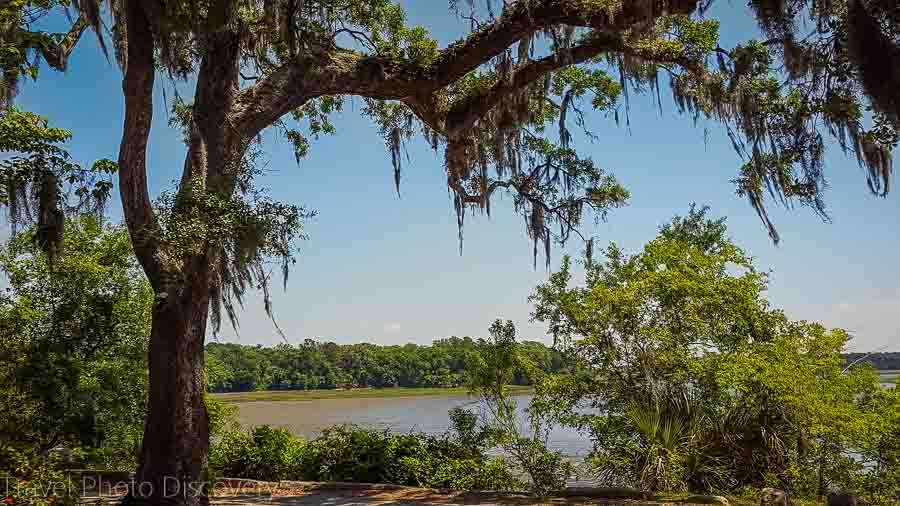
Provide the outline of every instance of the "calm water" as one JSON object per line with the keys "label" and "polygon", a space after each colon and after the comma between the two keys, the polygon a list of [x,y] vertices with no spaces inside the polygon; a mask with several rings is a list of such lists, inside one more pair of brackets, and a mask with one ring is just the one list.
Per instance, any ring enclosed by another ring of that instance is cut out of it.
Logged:
{"label": "calm water", "polygon": [[883,387],[894,387],[898,378],[900,375],[900,370],[890,370],[886,371],[881,371],[880,375]]}
{"label": "calm water", "polygon": [[[339,424],[348,423],[399,433],[418,432],[437,434],[446,432],[449,428],[448,411],[456,407],[463,407],[482,413],[478,402],[469,396],[424,396],[420,397],[342,399],[329,399],[302,401],[259,401],[234,403],[239,408],[238,419],[243,426],[266,425],[285,428],[297,435],[307,438],[315,437],[323,428]],[[558,428],[550,432],[549,443],[551,448],[561,451],[565,456],[582,457],[590,450],[589,440],[572,429]],[[525,412],[532,395],[516,395],[521,422],[526,422]]]}
{"label": "calm water", "polygon": [[[348,423],[400,433],[419,432],[438,434],[447,431],[449,427],[448,410],[457,407],[466,407],[480,412],[480,406],[473,398],[466,396],[424,396],[417,397],[342,399],[331,399],[296,401],[261,401],[236,403],[239,409],[238,418],[244,426],[268,425],[286,428],[295,434],[307,438],[315,437],[323,428],[334,425]],[[549,446],[569,457],[582,457],[589,452],[591,444],[587,436],[566,428],[558,428],[550,433]],[[530,395],[516,395],[521,421],[525,421],[525,410],[531,399]],[[884,387],[892,386],[898,372],[894,371],[883,375]]]}

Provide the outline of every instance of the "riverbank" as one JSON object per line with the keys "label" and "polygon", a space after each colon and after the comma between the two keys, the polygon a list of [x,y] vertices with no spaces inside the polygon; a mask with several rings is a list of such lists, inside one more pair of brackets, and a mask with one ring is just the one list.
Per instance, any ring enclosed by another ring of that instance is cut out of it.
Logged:
{"label": "riverbank", "polygon": [[[445,388],[441,387],[394,387],[392,388],[366,388],[319,390],[273,390],[246,392],[214,393],[210,395],[214,398],[221,401],[238,403],[264,401],[268,402],[277,401],[307,401],[333,399],[399,398],[408,397],[428,397],[439,396],[456,397],[469,395],[468,389],[464,387]],[[879,372],[881,382],[885,385],[893,385],[900,374],[900,370],[885,370]],[[527,394],[533,391],[533,387],[512,385],[508,388],[514,394]]]}
{"label": "riverbank", "polygon": [[[466,387],[446,388],[414,388],[396,387],[394,388],[372,388],[292,391],[288,390],[280,391],[268,391],[219,393],[209,394],[214,398],[221,401],[239,403],[248,402],[301,401],[307,401],[331,399],[399,398],[406,397],[430,397],[439,396],[456,397],[468,395],[469,391]],[[523,394],[530,393],[533,389],[527,386],[509,386],[510,391],[514,394]]]}

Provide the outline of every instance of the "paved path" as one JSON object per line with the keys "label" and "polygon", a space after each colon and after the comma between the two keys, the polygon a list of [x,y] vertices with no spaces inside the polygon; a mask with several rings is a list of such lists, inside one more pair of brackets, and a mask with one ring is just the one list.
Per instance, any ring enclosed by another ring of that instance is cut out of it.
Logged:
{"label": "paved path", "polygon": [[[253,480],[226,479],[217,482],[211,502],[213,506],[484,506],[600,505],[659,506],[670,504],[686,506],[687,502],[671,503],[656,501],[616,499],[606,498],[614,489],[568,489],[569,497],[543,501],[523,496],[482,492],[474,493],[439,492],[434,490],[388,485],[379,485],[348,483],[274,482],[262,482]],[[104,496],[100,498],[84,498],[83,504],[110,506],[119,498],[112,496]],[[603,491],[603,496],[596,494]]]}
{"label": "paved path", "polygon": [[376,485],[345,489],[305,484],[295,488],[288,487],[270,491],[263,489],[253,490],[251,494],[237,495],[229,495],[227,490],[219,490],[218,495],[211,500],[214,506],[261,506],[266,505],[299,506],[315,505],[330,506],[526,506],[554,505],[558,506],[573,505],[609,505],[613,504],[635,506],[644,505],[661,506],[668,503],[651,501],[570,497],[544,501],[522,496],[486,493],[443,493],[425,489]]}
{"label": "paved path", "polygon": [[[211,502],[215,506],[262,506],[266,505],[285,506],[437,506],[497,506],[580,505],[626,504],[622,501],[586,500],[569,499],[565,500],[539,501],[530,499],[505,497],[501,500],[484,494],[464,496],[438,496],[427,493],[416,494],[403,492],[393,493],[369,493],[358,491],[318,491],[302,495],[278,496],[249,496],[217,497]],[[627,502],[631,505],[646,504],[660,505],[664,503]]]}
{"label": "paved path", "polygon": [[216,506],[260,506],[264,505],[287,506],[368,506],[384,505],[397,506],[424,506],[437,505],[448,506],[452,505],[475,504],[487,506],[497,504],[496,502],[459,502],[451,499],[438,502],[424,498],[418,499],[407,497],[391,497],[383,495],[371,495],[351,494],[333,491],[331,492],[319,492],[301,496],[282,496],[266,497],[252,496],[215,498],[212,504]]}

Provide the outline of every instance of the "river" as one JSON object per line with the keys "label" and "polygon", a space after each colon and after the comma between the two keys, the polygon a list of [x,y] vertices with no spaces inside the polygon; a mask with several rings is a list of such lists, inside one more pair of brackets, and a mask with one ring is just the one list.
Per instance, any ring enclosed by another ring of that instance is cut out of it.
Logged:
{"label": "river", "polygon": [[[266,401],[236,402],[239,422],[244,426],[268,425],[285,428],[297,435],[307,438],[315,437],[323,428],[334,425],[348,423],[400,433],[419,432],[438,434],[447,431],[449,427],[448,411],[456,407],[466,407],[476,410],[480,409],[476,400],[464,395],[433,396],[420,397],[350,398],[286,401]],[[555,428],[549,435],[549,446],[568,457],[582,457],[589,452],[591,443],[588,437],[568,428]],[[520,417],[525,421],[525,410],[532,396],[524,394],[515,396],[519,409]],[[885,387],[892,386],[898,372],[892,371],[882,375]]]}
{"label": "river", "polygon": [[[285,428],[296,435],[306,438],[313,438],[325,427],[347,423],[399,433],[420,432],[439,434],[446,432],[449,428],[448,412],[455,407],[463,407],[481,412],[479,404],[474,398],[463,395],[432,395],[418,397],[326,399],[294,401],[258,401],[233,403],[238,407],[238,421],[244,426],[266,425]],[[549,435],[549,446],[569,457],[582,457],[591,449],[589,440],[571,428],[555,428]],[[517,403],[520,420],[526,421],[525,410],[532,398],[529,393],[513,396]]]}

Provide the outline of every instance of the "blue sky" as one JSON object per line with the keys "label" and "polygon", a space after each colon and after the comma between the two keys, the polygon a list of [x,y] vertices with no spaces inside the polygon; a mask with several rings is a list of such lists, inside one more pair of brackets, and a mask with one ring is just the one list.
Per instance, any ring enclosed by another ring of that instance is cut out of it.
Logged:
{"label": "blue sky", "polygon": [[[310,337],[346,342],[423,343],[449,335],[483,335],[493,318],[514,319],[523,338],[546,339],[544,326],[529,322],[528,294],[549,275],[543,267],[532,268],[531,245],[508,200],[495,203],[492,218],[467,216],[463,257],[458,252],[455,217],[446,188],[441,156],[419,141],[410,145],[399,199],[393,186],[390,157],[372,123],[357,114],[361,101],[350,99],[343,114],[334,118],[339,134],[314,142],[308,159],[297,166],[288,143],[269,134],[264,141],[270,172],[259,181],[277,198],[304,205],[320,213],[309,225],[287,292],[275,291],[275,312],[291,343]],[[784,240],[774,247],[751,206],[735,195],[731,182],[740,163],[715,123],[698,123],[679,115],[663,90],[662,113],[649,97],[632,96],[629,129],[600,114],[589,114],[589,123],[599,140],[577,139],[577,148],[617,176],[633,195],[630,206],[610,214],[608,222],[587,228],[602,243],[614,241],[633,251],[654,236],[659,226],[694,202],[711,205],[713,214],[727,217],[732,237],[773,273],[769,298],[793,318],[819,321],[853,332],[852,350],[900,349],[900,336],[894,320],[900,312],[900,268],[895,260],[900,244],[896,230],[900,217],[900,201],[893,195],[884,200],[869,195],[862,170],[834,146],[827,155],[827,173],[831,187],[825,196],[833,222],[825,223],[805,209],[771,211]],[[26,84],[20,95],[19,104],[76,133],[70,149],[75,159],[87,163],[101,157],[116,158],[123,116],[120,70],[101,56],[95,40],[86,36],[74,52],[67,75],[44,70],[37,85]],[[165,99],[172,99],[171,87],[164,91],[164,79],[158,77],[155,114],[149,157],[151,193],[171,187],[184,159],[178,132],[168,128]],[[448,12],[446,0],[405,0],[410,23],[428,26],[444,45],[464,33],[468,25]],[[265,316],[259,298],[254,298],[242,314],[239,336],[228,330],[221,339],[246,343],[276,344],[280,339]],[[753,29],[741,3],[720,1],[709,15],[723,19],[723,46],[749,36]],[[568,248],[554,250],[553,267],[564,252],[576,254],[582,246],[573,242]],[[110,206],[113,220],[121,215],[116,201]],[[704,143],[704,128],[709,128],[709,141]]]}

